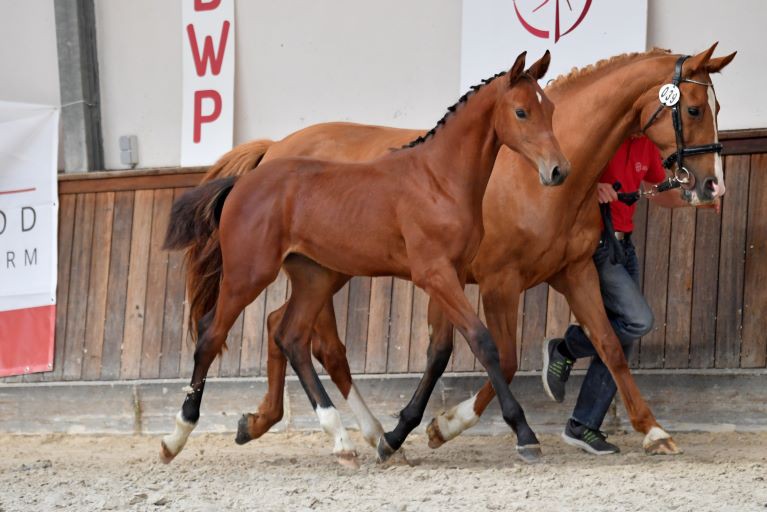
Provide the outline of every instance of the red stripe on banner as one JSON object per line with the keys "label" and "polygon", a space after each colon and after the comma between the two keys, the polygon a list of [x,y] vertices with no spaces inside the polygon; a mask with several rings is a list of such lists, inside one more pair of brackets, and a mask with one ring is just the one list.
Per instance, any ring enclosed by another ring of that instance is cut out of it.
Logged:
{"label": "red stripe on banner", "polygon": [[55,305],[37,307],[0,312],[0,376],[6,376],[48,371],[52,370],[54,351],[55,313]]}
{"label": "red stripe on banner", "polygon": [[0,195],[13,194],[31,192],[36,190],[36,188],[25,188],[27,189],[22,189],[10,190],[0,191]]}

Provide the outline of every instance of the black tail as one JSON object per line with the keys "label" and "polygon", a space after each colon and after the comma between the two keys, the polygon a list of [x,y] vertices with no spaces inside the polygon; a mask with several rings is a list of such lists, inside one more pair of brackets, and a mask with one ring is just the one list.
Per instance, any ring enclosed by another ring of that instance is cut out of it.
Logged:
{"label": "black tail", "polygon": [[190,303],[189,331],[193,340],[197,339],[197,328],[199,320],[215,306],[218,297],[223,263],[218,234],[218,227],[223,205],[237,178],[233,176],[210,181],[187,192],[174,202],[164,244],[165,249],[186,249],[187,275],[187,287]]}
{"label": "black tail", "polygon": [[172,207],[164,244],[164,248],[168,250],[175,250],[188,248],[193,244],[206,241],[217,228],[224,202],[235,183],[236,177],[232,176],[211,181],[197,187],[185,193],[175,201]]}

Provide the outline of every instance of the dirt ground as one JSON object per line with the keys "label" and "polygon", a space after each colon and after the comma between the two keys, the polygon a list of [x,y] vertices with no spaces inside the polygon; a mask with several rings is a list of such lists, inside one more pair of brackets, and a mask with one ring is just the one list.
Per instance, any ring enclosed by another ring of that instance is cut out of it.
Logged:
{"label": "dirt ground", "polygon": [[587,511],[707,510],[730,511],[767,510],[767,433],[690,433],[675,436],[686,453],[673,458],[647,457],[641,451],[641,437],[636,434],[611,436],[624,450],[619,456],[591,457],[565,445],[554,435],[542,435],[545,462],[529,466],[515,459],[511,436],[464,436],[435,451],[427,448],[424,436],[413,435],[405,446],[411,465],[376,465],[373,452],[355,432],[351,433],[361,452],[361,469],[341,468],[330,455],[330,441],[321,433],[270,434],[241,448],[233,443],[232,435],[193,435],[186,448],[170,466],[161,465],[157,457],[159,437],[62,436],[0,436],[0,512],[64,510],[83,511],[111,510],[204,511],[239,510],[280,511],[368,510],[396,511],[476,510]]}

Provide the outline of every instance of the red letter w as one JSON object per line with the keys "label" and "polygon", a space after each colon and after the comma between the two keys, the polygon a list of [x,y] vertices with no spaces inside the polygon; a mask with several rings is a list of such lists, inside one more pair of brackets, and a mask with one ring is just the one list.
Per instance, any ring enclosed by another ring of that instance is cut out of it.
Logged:
{"label": "red letter w", "polygon": [[196,69],[198,76],[204,76],[209,61],[213,75],[219,75],[225,52],[226,44],[230,25],[230,21],[224,21],[223,27],[220,39],[218,55],[216,54],[213,45],[213,41],[211,36],[206,36],[205,38],[202,57],[200,53],[195,33],[194,27],[191,23],[187,27],[187,31],[194,59]]}

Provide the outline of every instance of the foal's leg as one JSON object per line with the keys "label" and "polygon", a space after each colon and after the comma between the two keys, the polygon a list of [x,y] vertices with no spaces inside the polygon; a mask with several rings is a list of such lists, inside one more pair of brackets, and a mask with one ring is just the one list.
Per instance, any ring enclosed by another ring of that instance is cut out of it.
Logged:
{"label": "foal's leg", "polygon": [[380,437],[377,449],[379,460],[383,461],[387,459],[400,448],[411,431],[419,425],[430,397],[436,384],[446,367],[453,349],[452,325],[441,311],[434,301],[429,301],[428,320],[430,339],[428,349],[426,369],[412,398],[405,408],[401,410],[398,423],[394,429]]}
{"label": "foal's leg", "polygon": [[[526,421],[523,410],[510,391],[501,368],[498,351],[488,330],[481,322],[463,293],[462,284],[458,277],[454,268],[447,265],[439,268],[433,268],[419,275],[414,274],[414,282],[423,288],[445,313],[449,321],[454,324],[468,342],[474,354],[487,371],[500,402],[504,419],[517,435],[517,451],[524,460],[530,460],[538,457],[540,450],[538,440]],[[393,448],[389,443],[390,434],[386,433],[383,443],[379,444],[379,456],[385,457]],[[398,442],[397,438],[391,437],[391,441]]]}
{"label": "foal's leg", "polygon": [[[383,429],[379,421],[373,416],[353,382],[349,366],[345,354],[345,348],[338,335],[332,301],[328,301],[321,311],[315,323],[312,338],[312,352],[315,357],[326,370],[350,407],[357,420],[364,439],[375,448],[380,437],[383,433]],[[268,390],[256,414],[246,413],[241,419],[238,425],[237,443],[243,444],[262,435],[283,417],[283,393],[287,360],[274,341],[274,331],[281,321],[287,306],[283,306],[269,315],[267,324],[268,330],[269,349],[267,366],[268,380]]]}
{"label": "foal's leg", "polygon": [[677,454],[681,452],[670,435],[661,428],[641,394],[631,374],[621,345],[607,317],[601,296],[598,274],[591,258],[578,265],[570,265],[551,280],[551,284],[566,297],[573,311],[592,342],[600,358],[606,365],[612,375],[635,430],[644,433],[643,447],[648,454]]}
{"label": "foal's leg", "polygon": [[[492,276],[482,280],[481,290],[487,326],[496,342],[500,357],[501,368],[507,383],[511,382],[517,370],[516,337],[516,322],[521,284],[518,277],[504,271],[503,275]],[[492,385],[488,380],[477,394],[435,417],[427,428],[430,448],[436,448],[460,434],[477,423],[480,417],[495,395]],[[536,451],[531,448],[530,452]]]}
{"label": "foal's leg", "polygon": [[244,444],[261,436],[282,419],[283,415],[283,401],[287,360],[281,349],[277,345],[273,334],[283,318],[287,305],[286,304],[268,315],[267,320],[268,351],[267,366],[267,377],[268,389],[256,413],[245,413],[238,422],[238,430],[235,440],[237,444]]}
{"label": "foal's leg", "polygon": [[194,368],[190,384],[182,408],[177,415],[174,433],[164,437],[161,443],[161,460],[167,464],[182,450],[189,436],[197,424],[207,373],[212,362],[221,351],[229,330],[240,313],[276,276],[279,265],[273,273],[266,272],[251,282],[237,281],[233,272],[225,274],[221,284],[219,294],[215,308],[200,320],[198,328],[198,339],[194,356]]}
{"label": "foal's leg", "polygon": [[326,303],[345,281],[345,277],[322,267],[302,256],[292,255],[287,258],[284,266],[290,278],[292,291],[284,317],[275,335],[276,342],[284,352],[300,381],[306,393],[324,431],[333,436],[335,441],[333,452],[341,464],[358,468],[356,449],[342,423],[340,415],[327,394],[312,364],[310,343],[312,328],[318,315]]}

